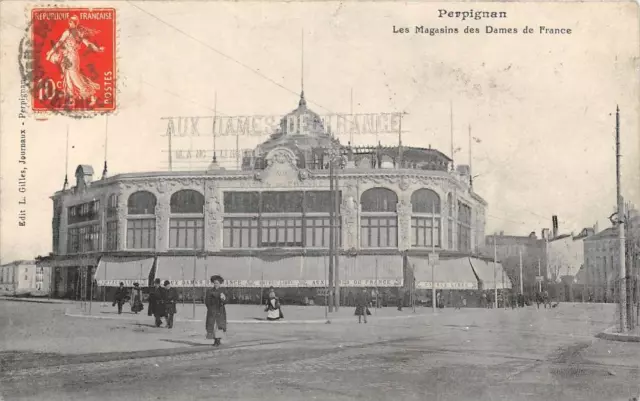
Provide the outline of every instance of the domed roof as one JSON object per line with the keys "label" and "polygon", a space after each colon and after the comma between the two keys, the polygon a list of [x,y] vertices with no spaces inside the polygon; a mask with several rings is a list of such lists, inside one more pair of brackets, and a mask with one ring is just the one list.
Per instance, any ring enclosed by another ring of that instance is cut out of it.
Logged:
{"label": "domed roof", "polygon": [[299,149],[330,146],[334,146],[335,139],[325,129],[323,119],[316,113],[307,107],[307,103],[302,90],[300,97],[299,103],[297,108],[284,116],[281,120],[276,130],[265,142],[258,146],[258,149],[264,153],[273,148],[284,145],[293,149]]}

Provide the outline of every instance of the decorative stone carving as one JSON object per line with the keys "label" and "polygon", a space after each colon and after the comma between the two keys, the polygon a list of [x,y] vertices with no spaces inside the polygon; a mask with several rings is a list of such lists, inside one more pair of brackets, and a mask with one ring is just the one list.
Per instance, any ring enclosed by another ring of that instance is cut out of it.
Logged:
{"label": "decorative stone carving", "polygon": [[206,187],[205,194],[206,201],[205,208],[205,246],[207,250],[218,251],[222,246],[222,237],[223,207],[221,200],[213,183],[211,183]]}
{"label": "decorative stone carving", "polygon": [[163,202],[158,200],[155,211],[156,219],[156,250],[161,251],[166,251],[168,248],[168,237],[167,239],[169,220],[170,210],[170,206],[168,202]]}
{"label": "decorative stone carving", "polygon": [[299,177],[301,181],[306,180],[309,176],[309,172],[306,170],[300,170],[299,173]]}
{"label": "decorative stone carving", "polygon": [[258,179],[263,182],[265,186],[272,187],[290,187],[300,185],[301,177],[300,171],[296,165],[296,156],[292,151],[286,148],[276,148],[269,152],[266,157],[267,165],[266,169],[262,171]]}
{"label": "decorative stone carving", "polygon": [[399,187],[402,191],[406,191],[409,188],[411,184],[410,182],[406,176],[403,176],[400,181],[399,183]]}
{"label": "decorative stone carving", "polygon": [[357,247],[358,215],[358,204],[352,196],[347,196],[340,206],[340,211],[342,219],[344,246],[347,249]]}
{"label": "decorative stone carving", "polygon": [[411,242],[411,224],[412,204],[402,198],[397,204],[398,222],[398,246],[400,250],[405,250],[410,248]]}

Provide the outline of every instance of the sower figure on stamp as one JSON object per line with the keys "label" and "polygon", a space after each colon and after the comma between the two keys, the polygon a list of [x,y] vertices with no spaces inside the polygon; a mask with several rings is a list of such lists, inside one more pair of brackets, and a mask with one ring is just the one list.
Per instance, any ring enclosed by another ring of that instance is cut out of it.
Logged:
{"label": "sower figure on stamp", "polygon": [[166,316],[167,324],[167,328],[172,329],[174,320],[174,315],[177,313],[176,304],[178,300],[178,295],[176,289],[171,287],[169,280],[165,280],[164,285],[164,300]]}
{"label": "sower figure on stamp", "polygon": [[69,20],[69,28],[63,32],[60,38],[53,46],[46,56],[47,60],[59,66],[62,72],[63,90],[66,96],[70,99],[72,104],[74,98],[90,99],[90,105],[94,104],[96,100],[95,95],[96,91],[100,89],[100,85],[94,82],[80,71],[80,49],[82,44],[96,52],[103,52],[105,47],[99,47],[89,41],[88,38],[100,32],[80,25],[79,20],[77,16],[72,16]]}
{"label": "sower figure on stamp", "polygon": [[214,289],[208,289],[205,297],[205,304],[207,309],[206,322],[207,339],[214,339],[214,346],[219,346],[224,332],[225,334],[227,328],[226,307],[225,309],[226,298],[225,294],[221,291],[220,286],[223,282],[223,278],[218,275],[214,275],[210,279],[214,286]]}
{"label": "sower figure on stamp", "polygon": [[128,292],[124,286],[124,282],[120,282],[120,285],[115,294],[114,299],[112,306],[115,306],[117,303],[118,310],[118,314],[121,314],[123,305],[128,297]]}

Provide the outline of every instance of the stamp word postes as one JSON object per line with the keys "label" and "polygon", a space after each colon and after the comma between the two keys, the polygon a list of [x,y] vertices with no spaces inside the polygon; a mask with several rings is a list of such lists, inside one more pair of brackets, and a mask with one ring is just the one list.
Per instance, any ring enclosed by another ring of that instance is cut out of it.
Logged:
{"label": "stamp word postes", "polygon": [[112,8],[36,8],[31,11],[31,35],[33,47],[32,94],[32,106],[34,111],[41,112],[51,111],[63,113],[86,112],[108,112],[116,110],[116,10]]}

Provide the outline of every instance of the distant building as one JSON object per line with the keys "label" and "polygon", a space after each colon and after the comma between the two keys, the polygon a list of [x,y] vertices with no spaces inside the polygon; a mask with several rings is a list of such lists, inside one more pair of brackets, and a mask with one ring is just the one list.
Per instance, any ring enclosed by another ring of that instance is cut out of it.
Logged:
{"label": "distant building", "polygon": [[[586,267],[585,283],[587,294],[593,302],[615,302],[616,281],[619,280],[619,262],[620,246],[617,227],[610,227],[584,240],[584,263]],[[626,239],[626,253],[627,258],[626,268],[630,277],[638,277],[640,264],[640,214],[635,210],[629,210],[625,235]]]}
{"label": "distant building", "polygon": [[[581,285],[587,283],[580,283],[578,279],[578,275],[584,264],[585,256],[585,251],[584,240],[595,234],[593,228],[584,228],[577,237],[572,234],[560,235],[549,240],[547,248],[548,252],[548,266],[547,279],[553,282],[560,284],[557,288],[557,300],[562,301],[568,301],[572,302],[577,299],[582,300],[582,289]],[[582,278],[586,279],[586,275],[582,274]]]}
{"label": "distant building", "polygon": [[618,278],[619,254],[619,245],[617,229],[610,227],[584,240],[584,258],[587,269],[586,280],[587,292],[591,300],[595,302],[613,302],[613,296],[615,288],[615,282]]}
{"label": "distant building", "polygon": [[537,290],[536,277],[539,271],[543,277],[546,273],[545,267],[546,265],[545,241],[536,237],[535,232],[531,232],[528,236],[505,235],[503,231],[498,234],[490,235],[486,237],[485,246],[482,251],[483,256],[492,258],[494,254],[494,242],[497,259],[502,265],[506,273],[513,283],[513,287],[519,291],[520,273],[520,255],[522,255],[523,273],[523,285],[525,293],[531,295]]}
{"label": "distant building", "polygon": [[0,291],[4,292],[19,293],[36,292],[45,293],[49,293],[49,269],[42,267],[37,267],[35,261],[20,260],[5,264],[0,266]]}

